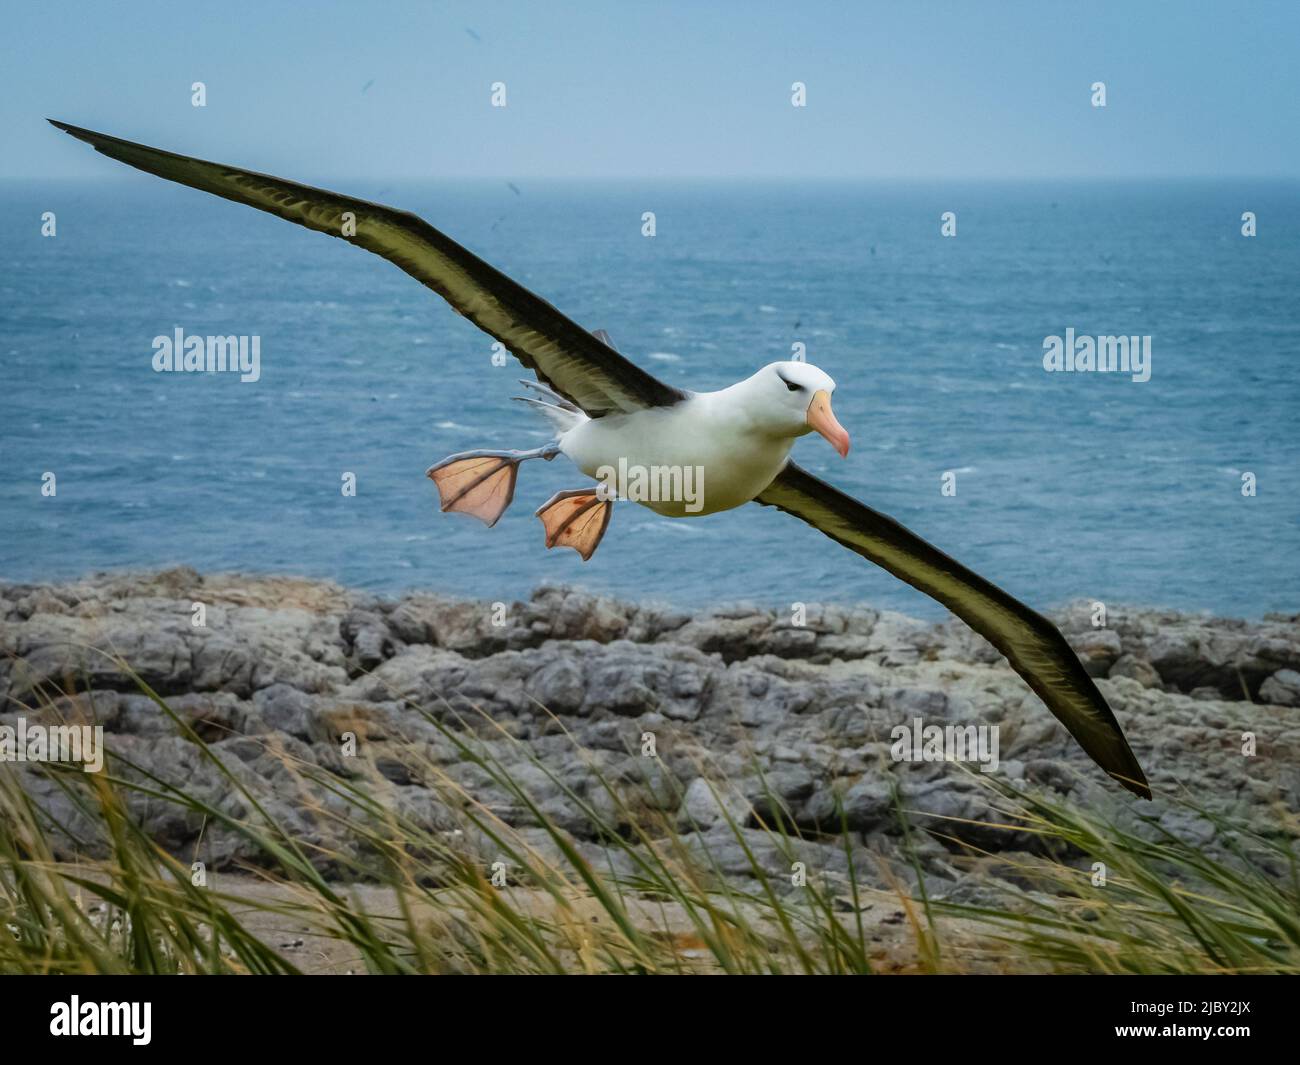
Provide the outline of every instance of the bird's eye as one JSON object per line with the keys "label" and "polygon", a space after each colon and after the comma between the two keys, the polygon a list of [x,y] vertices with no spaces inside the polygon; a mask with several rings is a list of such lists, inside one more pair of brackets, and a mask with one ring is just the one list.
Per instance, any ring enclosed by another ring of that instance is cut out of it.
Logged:
{"label": "bird's eye", "polygon": [[800,385],[788,380],[789,379],[781,378],[785,383],[788,390],[794,392],[802,390],[803,386]]}

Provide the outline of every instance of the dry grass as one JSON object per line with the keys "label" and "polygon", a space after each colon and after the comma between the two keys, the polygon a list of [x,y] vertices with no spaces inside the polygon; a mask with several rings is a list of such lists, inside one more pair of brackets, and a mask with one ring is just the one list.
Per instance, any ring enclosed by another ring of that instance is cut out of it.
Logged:
{"label": "dry grass", "polygon": [[[726,822],[750,862],[750,878],[723,877],[709,851],[693,846],[672,815],[628,807],[591,760],[601,810],[577,794],[517,740],[515,752],[568,795],[606,842],[606,860],[598,867],[454,715],[424,715],[465,761],[473,762],[536,823],[530,838],[508,825],[431,763],[419,766],[420,776],[462,819],[457,830],[431,830],[380,801],[367,785],[301,762],[290,769],[332,797],[312,813],[334,821],[356,845],[344,853],[314,851],[276,821],[185,721],[136,677],[138,686],[225,778],[248,812],[240,818],[115,756],[100,775],[47,765],[68,799],[103,826],[108,856],[76,867],[58,859],[53,840],[68,828],[50,823],[19,787],[11,766],[0,765],[0,945],[0,973],[289,973],[305,971],[396,973],[828,973],[1016,971],[1020,972],[1217,973],[1300,971],[1300,895],[1290,822],[1276,839],[1262,839],[1199,809],[1235,853],[1220,861],[1150,825],[1139,835],[1093,813],[974,775],[991,793],[1009,831],[1033,833],[1043,854],[1070,855],[1069,861],[1034,857],[1010,869],[999,855],[998,905],[961,905],[865,888],[850,874],[839,880],[811,875],[797,890],[753,853],[741,824]],[[192,813],[242,836],[258,857],[241,875],[218,873],[197,885],[189,866],[156,846],[128,811],[131,793]],[[793,825],[760,825],[777,852],[794,862],[800,841]],[[508,873],[500,884],[486,852]],[[1094,862],[1105,866],[1105,884],[1094,880]]]}

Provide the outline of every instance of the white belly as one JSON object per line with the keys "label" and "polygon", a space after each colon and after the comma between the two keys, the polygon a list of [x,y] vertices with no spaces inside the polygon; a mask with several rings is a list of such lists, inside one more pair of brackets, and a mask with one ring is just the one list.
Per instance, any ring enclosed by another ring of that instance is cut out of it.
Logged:
{"label": "white belly", "polygon": [[588,476],[608,484],[613,492],[666,516],[693,517],[731,509],[749,501],[769,485],[785,463],[794,440],[755,435],[719,420],[697,396],[670,408],[654,408],[625,415],[611,415],[583,422],[559,437],[560,449]]}

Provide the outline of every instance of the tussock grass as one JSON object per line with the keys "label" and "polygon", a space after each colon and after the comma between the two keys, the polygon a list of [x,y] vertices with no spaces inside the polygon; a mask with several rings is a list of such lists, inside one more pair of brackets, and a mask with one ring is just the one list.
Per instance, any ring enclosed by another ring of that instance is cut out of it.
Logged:
{"label": "tussock grass", "polygon": [[[620,789],[584,751],[592,780],[582,795],[504,729],[480,712],[414,708],[525,815],[531,831],[517,830],[413,747],[412,770],[455,816],[454,824],[433,826],[394,807],[364,776],[339,775],[279,751],[287,770],[328,798],[322,802],[303,789],[305,817],[344,830],[345,851],[310,845],[277,820],[190,725],[119,660],[118,665],[227,782],[233,803],[207,800],[114,755],[100,775],[52,765],[43,768],[73,808],[100,827],[100,858],[72,864],[57,855],[88,846],[46,818],[19,786],[14,766],[0,764],[0,973],[293,973],[314,967],[279,941],[296,933],[356,970],[377,973],[825,973],[1010,971],[1132,973],[1300,972],[1300,887],[1292,822],[1265,840],[1182,798],[1164,801],[1203,816],[1232,848],[1227,860],[1214,859],[1147,820],[1121,826],[1113,818],[973,774],[1004,818],[1006,831],[1030,835],[1041,857],[986,855],[958,841],[960,826],[928,822],[930,833],[950,837],[955,859],[986,863],[992,900],[965,904],[928,896],[914,845],[917,829],[896,797],[898,827],[919,888],[883,893],[860,884],[847,830],[840,833],[849,872],[836,878],[809,870],[805,886],[792,887],[790,869],[808,849],[772,794],[764,805],[774,816],[742,824],[723,802],[724,831],[745,856],[747,877],[724,876],[713,851],[671,812],[628,806]],[[146,798],[238,835],[256,857],[245,870],[264,890],[228,890],[221,872],[198,884],[190,865],[163,851],[141,830],[128,805]],[[603,850],[580,845],[478,737],[486,731],[562,791],[603,841]],[[899,915],[892,942],[882,935],[881,914]],[[660,765],[662,787],[682,789]],[[770,854],[757,853],[754,823]],[[31,713],[52,711],[47,697]]]}
{"label": "tussock grass", "polygon": [[1300,973],[1300,878],[1296,848],[1300,827],[1294,814],[1281,811],[1277,834],[1266,837],[1242,828],[1184,795],[1164,802],[1210,824],[1226,857],[1215,857],[1169,832],[1154,817],[1143,818],[1143,832],[1123,829],[1080,808],[1030,792],[992,785],[1009,826],[1040,838],[1051,852],[1066,851],[1083,859],[1068,862],[1039,859],[1004,863],[1004,871],[1031,888],[1007,898],[1005,908],[938,904],[941,912],[959,914],[980,922],[1010,950],[1026,951],[1062,971],[1120,974]]}

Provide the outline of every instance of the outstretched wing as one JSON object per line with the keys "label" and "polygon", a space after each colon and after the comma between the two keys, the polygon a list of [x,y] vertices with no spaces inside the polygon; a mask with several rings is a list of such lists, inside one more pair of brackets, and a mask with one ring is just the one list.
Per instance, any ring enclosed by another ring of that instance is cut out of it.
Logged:
{"label": "outstretched wing", "polygon": [[756,500],[776,507],[814,526],[826,535],[942,603],[998,649],[1087,752],[1107,772],[1129,790],[1149,800],[1152,792],[1109,706],[1061,633],[1045,618],[883,514],[859,502],[791,463]]}
{"label": "outstretched wing", "polygon": [[356,245],[385,258],[446,299],[453,308],[503,344],[543,382],[593,416],[675,404],[686,395],[638,367],[556,309],[413,214],[236,167],[190,158],[50,120],[54,126],[91,145],[99,152],[141,170],[255,208]]}

